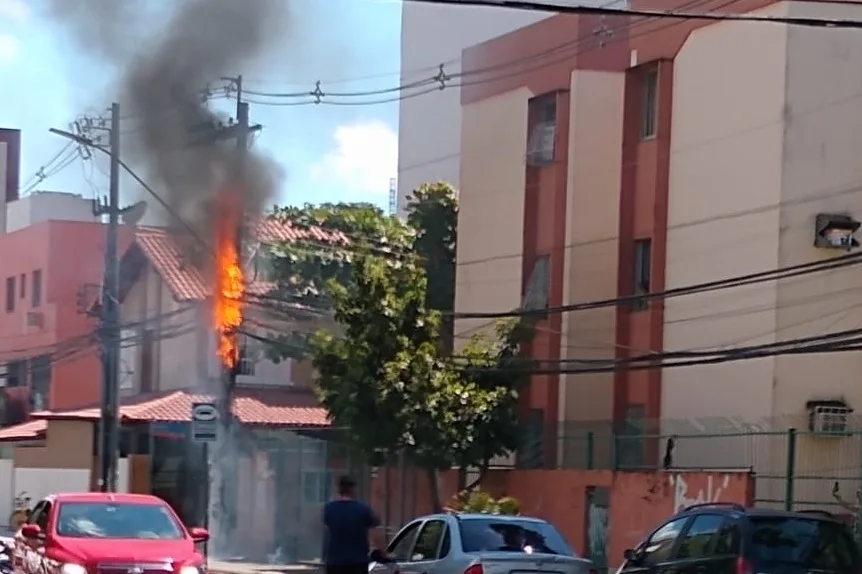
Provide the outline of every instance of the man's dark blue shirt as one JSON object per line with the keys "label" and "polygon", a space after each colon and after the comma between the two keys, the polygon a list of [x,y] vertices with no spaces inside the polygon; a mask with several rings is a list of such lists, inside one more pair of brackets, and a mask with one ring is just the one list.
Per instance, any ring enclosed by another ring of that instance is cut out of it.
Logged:
{"label": "man's dark blue shirt", "polygon": [[359,501],[351,499],[340,499],[327,502],[323,510],[323,519],[325,527],[323,554],[323,562],[327,565],[359,565],[368,563],[370,550],[368,538],[369,530],[379,526],[379,520],[369,506]]}

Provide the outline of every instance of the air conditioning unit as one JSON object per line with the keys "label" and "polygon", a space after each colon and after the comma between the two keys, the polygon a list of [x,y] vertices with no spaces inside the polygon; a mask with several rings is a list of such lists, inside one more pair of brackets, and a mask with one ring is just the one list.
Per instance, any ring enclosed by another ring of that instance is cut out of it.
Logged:
{"label": "air conditioning unit", "polygon": [[849,419],[852,409],[846,406],[827,406],[819,405],[811,408],[809,412],[809,430],[819,435],[836,436],[842,436],[848,434],[849,424]]}
{"label": "air conditioning unit", "polygon": [[32,311],[26,313],[26,323],[27,327],[43,328],[44,316],[42,312]]}

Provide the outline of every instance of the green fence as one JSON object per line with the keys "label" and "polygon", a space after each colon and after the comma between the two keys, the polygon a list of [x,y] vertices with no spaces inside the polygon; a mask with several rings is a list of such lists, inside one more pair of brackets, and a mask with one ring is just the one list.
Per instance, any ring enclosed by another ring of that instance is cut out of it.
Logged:
{"label": "green fence", "polygon": [[[581,422],[577,428],[562,425],[551,441],[547,435],[528,437],[518,457],[518,464],[527,467],[546,467],[549,461],[558,468],[608,469],[613,470],[653,470],[662,469],[716,471],[753,471],[756,481],[756,504],[763,506],[791,509],[820,509],[850,515],[857,513],[862,485],[862,429],[825,433],[789,428],[781,430],[744,430],[713,432],[660,433],[614,433],[607,425],[594,424],[586,430]],[[557,452],[548,453],[547,448]]]}

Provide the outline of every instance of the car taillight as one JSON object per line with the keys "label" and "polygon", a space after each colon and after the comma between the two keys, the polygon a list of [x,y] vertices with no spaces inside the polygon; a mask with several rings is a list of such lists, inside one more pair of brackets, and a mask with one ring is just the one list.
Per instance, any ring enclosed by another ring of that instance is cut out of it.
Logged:
{"label": "car taillight", "polygon": [[735,568],[735,574],[754,574],[754,570],[750,562],[746,558],[742,557],[738,557],[736,561]]}
{"label": "car taillight", "polygon": [[482,564],[473,564],[466,569],[463,574],[483,574],[483,568]]}

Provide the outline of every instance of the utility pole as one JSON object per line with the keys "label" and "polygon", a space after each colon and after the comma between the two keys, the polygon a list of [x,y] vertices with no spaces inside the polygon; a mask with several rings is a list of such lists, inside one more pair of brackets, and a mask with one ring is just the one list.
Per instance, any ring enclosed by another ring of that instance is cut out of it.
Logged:
{"label": "utility pole", "polygon": [[[98,429],[99,488],[102,492],[117,492],[120,426],[119,408],[120,354],[121,337],[119,299],[120,295],[118,239],[120,217],[128,215],[138,210],[141,202],[127,207],[120,207],[119,191],[121,162],[120,153],[120,104],[113,103],[110,110],[111,116],[109,124],[106,120],[86,118],[73,124],[76,133],[55,129],[49,131],[79,144],[83,159],[91,158],[90,150],[95,149],[110,156],[110,186],[107,201],[93,200],[93,214],[97,217],[107,215],[106,244],[99,319],[100,351],[102,367],[101,418]],[[101,136],[91,137],[94,130],[104,130],[109,132],[109,143],[107,148],[101,144]]]}
{"label": "utility pole", "polygon": [[102,373],[101,414],[99,425],[98,449],[99,467],[99,487],[102,492],[115,492],[117,488],[117,479],[119,448],[119,372],[120,353],[118,233],[120,211],[119,202],[120,152],[120,108],[118,102],[111,105],[110,129],[109,134],[110,174],[109,194],[107,204],[94,205],[94,215],[108,215],[105,256],[105,270],[102,289],[99,333],[101,348]]}

